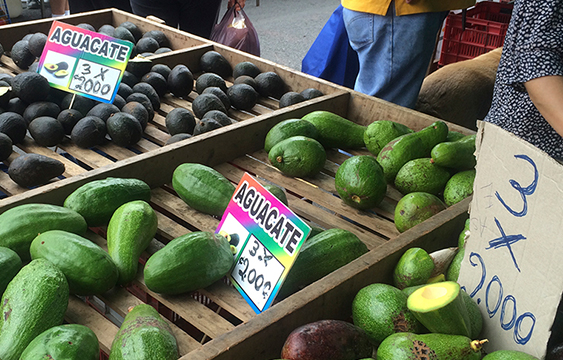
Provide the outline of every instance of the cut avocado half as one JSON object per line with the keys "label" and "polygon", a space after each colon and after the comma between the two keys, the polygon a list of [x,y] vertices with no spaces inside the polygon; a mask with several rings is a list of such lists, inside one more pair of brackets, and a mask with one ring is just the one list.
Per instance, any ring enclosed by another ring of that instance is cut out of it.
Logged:
{"label": "cut avocado half", "polygon": [[58,78],[63,78],[65,77],[70,73],[66,70],[59,70],[55,72],[54,73],[53,75]]}
{"label": "cut avocado half", "polygon": [[468,311],[462,298],[459,284],[451,281],[445,281],[424,286],[414,292],[408,297],[407,306],[415,316],[426,328],[432,332],[455,335],[471,336],[471,324]]}
{"label": "cut avocado half", "polygon": [[58,65],[56,64],[48,63],[44,65],[44,67],[48,72],[53,73],[58,70]]}

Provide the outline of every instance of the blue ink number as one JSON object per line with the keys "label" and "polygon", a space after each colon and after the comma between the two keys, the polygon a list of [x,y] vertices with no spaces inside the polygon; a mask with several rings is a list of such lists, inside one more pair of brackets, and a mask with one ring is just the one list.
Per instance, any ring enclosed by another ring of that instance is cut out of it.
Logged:
{"label": "blue ink number", "polygon": [[[506,331],[513,330],[513,338],[516,343],[522,345],[526,344],[531,338],[535,326],[536,320],[535,316],[531,312],[527,312],[517,317],[517,302],[513,295],[508,295],[504,297],[503,286],[499,277],[495,274],[487,285],[485,291],[485,301],[486,309],[490,318],[496,317],[500,307],[500,326]],[[483,288],[486,280],[486,268],[483,260],[480,254],[473,252],[469,255],[470,264],[474,267],[481,266],[481,278],[474,290],[470,293],[470,297],[474,298],[479,291]],[[489,299],[493,283],[498,284],[497,302],[492,310],[490,307]],[[527,318],[531,323],[528,332],[525,336],[521,336],[522,324]],[[506,309],[511,301],[513,307],[509,307],[512,311],[512,318],[507,323],[505,318],[506,314]],[[473,258],[477,258],[478,262],[474,262]],[[478,298],[476,303],[480,303],[480,298]],[[464,286],[462,290],[466,290]]]}
{"label": "blue ink number", "polygon": [[514,264],[516,268],[520,273],[521,271],[518,265],[511,246],[512,245],[521,240],[527,239],[522,234],[514,235],[509,235],[507,236],[505,232],[497,218],[495,216],[495,222],[501,234],[501,237],[493,239],[494,240],[489,241],[489,247],[486,248],[486,250],[493,249],[497,249],[506,246],[510,253]]}
{"label": "blue ink number", "polygon": [[533,160],[529,156],[525,155],[515,155],[515,158],[525,160],[533,166],[534,170],[534,179],[532,183],[526,187],[522,187],[515,179],[510,179],[509,182],[513,188],[519,192],[521,196],[523,203],[523,208],[520,212],[515,211],[509,206],[505,202],[498,192],[498,191],[494,193],[498,199],[507,210],[514,216],[518,217],[522,217],[526,215],[528,206],[526,196],[532,195],[535,191],[537,186],[539,175],[537,168]]}

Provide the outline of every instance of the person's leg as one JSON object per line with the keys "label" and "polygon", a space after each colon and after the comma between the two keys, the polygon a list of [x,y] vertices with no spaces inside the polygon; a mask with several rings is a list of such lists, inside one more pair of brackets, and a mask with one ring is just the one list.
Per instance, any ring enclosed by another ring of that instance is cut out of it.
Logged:
{"label": "person's leg", "polygon": [[355,86],[355,90],[407,107],[414,107],[417,97],[434,49],[436,37],[447,12],[419,14],[397,17],[394,13],[394,3],[392,3],[388,12],[385,16],[381,16],[344,9],[343,15],[352,48],[358,53],[360,68]]}
{"label": "person's leg", "polygon": [[183,1],[177,2],[179,1],[161,0],[156,1],[152,0],[131,0],[130,2],[133,13],[139,16],[144,17],[151,15],[155,16],[165,21],[167,25],[176,28],[178,28],[179,21],[181,16],[179,4],[184,2]]}
{"label": "person's leg", "polygon": [[185,1],[182,6],[180,18],[180,29],[188,32],[208,39],[214,26],[217,22],[221,5],[221,0],[208,0],[206,1]]}
{"label": "person's leg", "polygon": [[65,11],[68,7],[68,3],[67,0],[51,0],[50,2],[51,12],[53,17],[58,17],[63,16],[65,15]]}

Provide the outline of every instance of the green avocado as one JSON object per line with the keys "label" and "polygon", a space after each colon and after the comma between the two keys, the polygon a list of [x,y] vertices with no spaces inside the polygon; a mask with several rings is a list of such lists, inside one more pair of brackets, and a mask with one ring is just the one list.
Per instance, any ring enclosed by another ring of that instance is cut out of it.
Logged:
{"label": "green avocado", "polygon": [[324,166],[326,159],[326,153],[322,145],[317,140],[302,136],[293,136],[278,143],[269,151],[268,156],[270,163],[284,174],[288,176],[299,177],[312,177],[319,173]]}
{"label": "green avocado", "polygon": [[288,119],[282,121],[271,128],[268,132],[265,139],[264,148],[266,152],[270,151],[272,147],[281,141],[293,136],[303,136],[317,140],[319,136],[317,128],[310,122],[299,119]]}
{"label": "green avocado", "polygon": [[430,158],[421,158],[411,160],[402,166],[396,176],[394,183],[396,188],[403,194],[407,194],[413,192],[426,192],[434,195],[438,195],[443,192],[447,182],[451,176],[449,171],[445,168],[433,163]]}
{"label": "green avocado", "polygon": [[473,169],[476,164],[476,159],[474,155],[475,149],[475,139],[476,135],[469,135],[459,140],[451,142],[445,142],[437,144],[432,150],[431,153],[432,162],[440,166],[446,167],[458,170],[464,170]]}
{"label": "green avocado", "polygon": [[443,194],[445,205],[450,206],[460,201],[473,194],[473,188],[476,172],[473,168],[473,170],[466,170],[455,174],[450,178],[446,184]]}
{"label": "green avocado", "polygon": [[302,119],[311,122],[317,129],[319,133],[319,141],[324,147],[329,148],[352,149],[358,149],[364,147],[364,134],[366,127],[355,123],[336,114],[326,111],[318,110],[320,111],[314,111],[302,117]]}
{"label": "green avocado", "polygon": [[335,186],[337,191],[343,202],[355,208],[364,210],[372,208],[378,205],[383,199],[387,191],[387,187],[382,168],[374,157],[367,155],[358,155],[346,159],[339,167],[335,175]]}
{"label": "green avocado", "polygon": [[394,270],[393,277],[395,286],[401,290],[413,286],[426,284],[431,276],[435,266],[432,257],[422,248],[415,247],[407,250],[401,257]]}
{"label": "green avocado", "polygon": [[385,120],[378,120],[368,125],[364,134],[364,141],[365,145],[370,152],[376,156],[377,156],[384,146],[397,137],[413,132],[414,131],[402,124],[393,121]]}
{"label": "green avocado", "polygon": [[486,355],[482,360],[539,360],[538,358],[523,352],[518,351],[514,350],[498,350]]}
{"label": "green avocado", "polygon": [[26,348],[22,354],[20,360],[56,359],[57,360],[98,360],[100,355],[99,343],[97,337],[93,331],[84,325],[74,324],[66,324],[53,327],[45,331],[36,337]]}
{"label": "green avocado", "polygon": [[395,208],[394,222],[399,232],[403,232],[422,222],[441,211],[446,209],[446,205],[436,196],[425,192],[413,192],[400,199]]}

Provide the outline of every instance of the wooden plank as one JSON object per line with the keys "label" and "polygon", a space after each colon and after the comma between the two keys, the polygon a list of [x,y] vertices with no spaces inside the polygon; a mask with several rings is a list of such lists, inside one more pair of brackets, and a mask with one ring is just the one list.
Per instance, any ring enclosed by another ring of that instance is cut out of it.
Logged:
{"label": "wooden plank", "polygon": [[118,331],[118,327],[94,309],[81,300],[74,296],[70,296],[67,310],[64,319],[70,323],[80,324],[88,327],[95,333],[99,341],[100,349],[107,354],[110,354],[111,345]]}
{"label": "wooden plank", "polygon": [[[113,310],[121,316],[125,318],[129,308],[143,303],[142,301],[129,292],[122,288],[114,288],[114,289],[98,297]],[[164,317],[161,318],[168,323],[177,342],[180,356],[182,356],[192,351],[201,347],[201,345],[198,341],[191,337],[184,331]]]}
{"label": "wooden plank", "polygon": [[70,142],[66,144],[59,145],[59,149],[60,148],[65,151],[78,160],[87,165],[93,168],[97,168],[102,167],[108,165],[114,164],[114,162],[106,157],[91,150],[87,149],[83,149],[79,147],[73,143]]}
{"label": "wooden plank", "polygon": [[66,177],[69,177],[78,175],[88,171],[85,169],[63,156],[57,153],[56,150],[52,150],[48,148],[37,145],[33,140],[28,137],[26,137],[22,143],[15,145],[19,148],[27,153],[31,153],[43,155],[61,161],[65,166],[65,172],[62,174]]}
{"label": "wooden plank", "polygon": [[212,285],[204,289],[199,290],[200,293],[206,296],[233,315],[244,322],[256,316],[256,314],[252,309],[248,303],[235,288],[221,281],[217,281]]}

